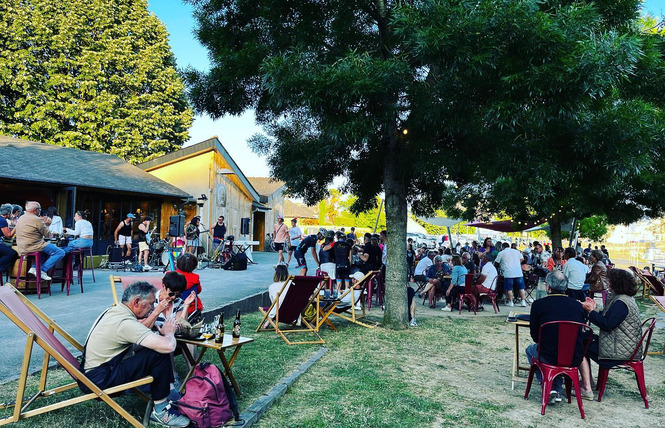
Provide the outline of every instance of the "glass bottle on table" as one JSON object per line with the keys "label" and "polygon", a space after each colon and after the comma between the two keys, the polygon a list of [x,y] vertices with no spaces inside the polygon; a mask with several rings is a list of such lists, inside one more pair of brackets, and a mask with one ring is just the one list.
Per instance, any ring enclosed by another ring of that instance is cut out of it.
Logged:
{"label": "glass bottle on table", "polygon": [[222,343],[225,331],[224,318],[224,314],[223,311],[220,315],[219,321],[217,326],[216,329],[217,337],[216,335],[215,342],[218,343]]}
{"label": "glass bottle on table", "polygon": [[233,329],[232,334],[233,338],[239,338],[240,336],[241,328],[240,313],[240,309],[237,309],[236,317],[233,324]]}

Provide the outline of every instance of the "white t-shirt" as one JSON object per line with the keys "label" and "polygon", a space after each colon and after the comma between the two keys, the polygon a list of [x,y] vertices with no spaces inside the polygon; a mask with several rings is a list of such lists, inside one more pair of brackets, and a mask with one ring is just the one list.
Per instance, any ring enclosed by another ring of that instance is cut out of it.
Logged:
{"label": "white t-shirt", "polygon": [[521,261],[523,258],[522,253],[517,250],[511,248],[507,248],[501,251],[500,251],[495,261],[496,263],[500,264],[501,269],[505,278],[518,278],[523,276],[521,265]]}
{"label": "white t-shirt", "polygon": [[496,269],[492,263],[486,263],[483,267],[481,271],[481,275],[486,275],[486,277],[482,284],[482,286],[489,289],[494,290],[496,289],[496,285],[495,278],[497,277],[498,273]]}
{"label": "white t-shirt", "polygon": [[301,240],[302,233],[301,229],[297,226],[289,228],[289,237],[291,245],[292,246],[297,246],[300,244]]}
{"label": "white t-shirt", "polygon": [[63,230],[63,222],[61,217],[56,215],[54,215],[52,219],[51,223],[49,227],[49,231],[54,234],[62,234]]}
{"label": "white t-shirt", "polygon": [[427,269],[431,266],[433,265],[433,261],[428,257],[423,257],[418,263],[414,272],[414,275],[426,275]]}
{"label": "white t-shirt", "polygon": [[582,290],[586,277],[586,275],[589,271],[587,266],[575,259],[572,258],[567,260],[567,261],[563,268],[563,274],[567,277],[568,281],[568,289],[575,290]]}
{"label": "white t-shirt", "polygon": [[[269,285],[268,289],[269,297],[272,303],[276,299],[277,293],[281,290],[284,285],[284,281],[280,282],[275,282]],[[270,318],[274,318],[276,314],[276,308],[281,305],[290,287],[290,282],[285,288],[281,295],[280,294],[279,303],[270,311],[269,316]]]}

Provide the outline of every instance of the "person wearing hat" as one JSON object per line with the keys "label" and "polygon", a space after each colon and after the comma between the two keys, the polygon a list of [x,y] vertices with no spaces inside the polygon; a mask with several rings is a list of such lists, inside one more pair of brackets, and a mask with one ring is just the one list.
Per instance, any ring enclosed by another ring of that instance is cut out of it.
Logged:
{"label": "person wearing hat", "polygon": [[303,238],[303,234],[301,229],[297,225],[297,218],[293,218],[291,221],[291,226],[288,231],[289,235],[289,239],[288,256],[286,263],[287,267],[291,260],[293,253],[298,245],[299,245]]}
{"label": "person wearing hat", "polygon": [[[348,292],[342,297],[340,306],[349,305],[347,306],[356,305],[360,305],[360,301],[361,293],[353,292],[354,293]],[[358,271],[350,275],[351,284],[355,291],[361,288],[358,283],[363,279],[365,275],[362,272]],[[351,294],[353,294],[354,302],[351,301]],[[361,309],[358,306],[357,309]]]}
{"label": "person wearing hat", "polygon": [[277,219],[277,223],[274,225],[273,232],[273,240],[275,249],[278,253],[278,263],[284,263],[284,257],[283,253],[285,244],[289,237],[289,233],[288,226],[284,223],[284,219],[283,215],[279,214]]}
{"label": "person wearing hat", "polygon": [[316,253],[316,245],[318,241],[324,239],[327,233],[326,228],[320,228],[317,233],[305,237],[297,247],[293,253],[297,263],[296,267],[301,269],[300,274],[302,276],[306,275],[308,270],[305,255],[309,249],[318,268],[320,266],[320,262]]}
{"label": "person wearing hat", "polygon": [[132,244],[133,219],[137,218],[132,213],[128,213],[125,218],[120,222],[114,233],[115,244],[123,248],[122,255],[123,263],[127,264],[131,264]]}
{"label": "person wearing hat", "polygon": [[488,251],[482,253],[482,258],[483,266],[479,277],[475,281],[474,288],[475,286],[475,294],[485,293],[496,290],[496,280],[498,273],[496,268],[493,263],[494,257],[492,253]]}

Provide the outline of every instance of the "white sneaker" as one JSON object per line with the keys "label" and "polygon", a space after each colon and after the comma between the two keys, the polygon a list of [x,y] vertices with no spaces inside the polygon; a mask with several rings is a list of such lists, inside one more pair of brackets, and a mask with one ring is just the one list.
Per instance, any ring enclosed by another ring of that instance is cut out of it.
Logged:
{"label": "white sneaker", "polygon": [[534,299],[532,298],[528,298],[526,299],[527,303],[533,303],[534,301]]}
{"label": "white sneaker", "polygon": [[36,269],[37,268],[33,267],[29,269],[27,273],[31,275],[36,277]]}
{"label": "white sneaker", "polygon": [[144,265],[146,266],[143,266],[143,271],[151,271],[152,269],[152,267],[148,265]]}
{"label": "white sneaker", "polygon": [[526,301],[524,300],[521,301],[521,306],[524,307],[528,306],[527,305]]}
{"label": "white sneaker", "polygon": [[514,304],[512,300],[510,300],[507,304],[507,306],[512,307],[514,307]]}
{"label": "white sneaker", "polygon": [[446,306],[442,308],[442,311],[446,312],[450,312],[453,310],[450,307]]}
{"label": "white sneaker", "polygon": [[412,318],[412,319],[409,325],[412,327],[417,327],[418,325],[415,318]]}
{"label": "white sneaker", "polygon": [[41,270],[40,275],[42,280],[46,280],[47,281],[51,280],[51,278],[46,272],[42,271]]}

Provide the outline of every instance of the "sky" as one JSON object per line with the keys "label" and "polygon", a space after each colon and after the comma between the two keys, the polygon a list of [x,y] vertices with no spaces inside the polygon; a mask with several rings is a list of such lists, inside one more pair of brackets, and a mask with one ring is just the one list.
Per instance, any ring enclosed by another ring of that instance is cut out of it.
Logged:
{"label": "sky", "polygon": [[[196,116],[190,131],[190,139],[185,146],[203,141],[216,135],[246,176],[269,176],[269,168],[265,160],[253,153],[246,143],[247,139],[256,133],[261,132],[261,128],[255,124],[253,111],[248,111],[238,117],[229,116],[215,120],[206,115],[202,116]],[[207,51],[196,39],[193,33],[196,24],[192,14],[193,8],[181,0],[148,0],[149,8],[165,25],[170,35],[169,40],[179,68],[190,66],[202,71],[210,69]],[[642,10],[660,18],[665,12],[665,0],[645,0]]]}

